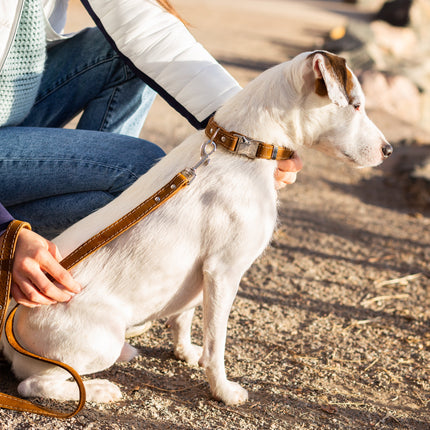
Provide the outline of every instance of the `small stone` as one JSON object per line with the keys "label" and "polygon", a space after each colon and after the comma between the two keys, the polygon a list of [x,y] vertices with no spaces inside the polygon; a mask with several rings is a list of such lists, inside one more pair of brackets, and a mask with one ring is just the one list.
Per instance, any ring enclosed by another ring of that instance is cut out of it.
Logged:
{"label": "small stone", "polygon": [[399,75],[392,76],[378,71],[370,70],[363,72],[360,76],[363,90],[366,96],[366,104],[369,109],[382,109],[396,117],[412,124],[418,124],[421,117],[421,96],[417,87],[406,77]]}
{"label": "small stone", "polygon": [[392,55],[398,59],[415,56],[416,54],[418,43],[417,37],[414,31],[410,28],[394,27],[382,21],[375,21],[370,24],[370,26],[374,36],[374,42],[384,53],[384,55]]}

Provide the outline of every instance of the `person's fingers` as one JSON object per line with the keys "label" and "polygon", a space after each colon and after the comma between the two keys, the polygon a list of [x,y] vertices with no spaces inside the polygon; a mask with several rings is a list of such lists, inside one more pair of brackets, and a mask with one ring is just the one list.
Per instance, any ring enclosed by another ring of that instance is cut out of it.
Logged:
{"label": "person's fingers", "polygon": [[303,165],[300,157],[296,153],[291,159],[278,161],[277,165],[277,169],[275,171],[275,188],[278,190],[282,188],[287,185],[292,184],[296,181],[297,176],[297,172],[301,170]]}
{"label": "person's fingers", "polygon": [[51,300],[40,293],[36,287],[28,281],[21,280],[19,283],[14,282],[11,287],[11,293],[17,303],[27,306],[32,307],[43,305],[49,305],[55,303],[53,300]]}
{"label": "person's fingers", "polygon": [[53,257],[59,262],[62,260],[62,257],[57,247],[53,242],[46,240],[47,246],[48,246],[48,250]]}
{"label": "person's fingers", "polygon": [[278,161],[278,165],[277,166],[279,171],[282,172],[298,172],[302,169],[303,165],[303,164],[299,156],[295,153],[291,159]]}
{"label": "person's fingers", "polygon": [[81,290],[81,286],[72,276],[67,270],[60,265],[55,256],[61,257],[55,245],[51,244],[55,247],[50,249],[48,254],[44,255],[44,259],[39,263],[42,269],[46,272],[56,281],[67,290],[73,293],[79,293]]}
{"label": "person's fingers", "polygon": [[297,177],[297,173],[293,172],[283,172],[282,174],[278,175],[275,174],[275,186],[276,190],[278,190],[286,186],[286,185],[290,185],[294,183],[295,182]]}
{"label": "person's fingers", "polygon": [[[57,286],[47,277],[47,273],[53,276],[56,270],[53,266],[59,263],[49,254],[50,258],[54,261],[55,264],[44,259],[44,260],[40,262],[40,268],[35,264],[32,270],[27,273],[28,278],[35,287],[46,297],[55,301],[60,302],[68,301],[74,293],[67,290],[63,284]],[[57,274],[57,277],[64,281],[64,277]]]}
{"label": "person's fingers", "polygon": [[69,301],[74,294],[80,292],[81,288],[80,284],[74,280],[70,273],[65,269],[61,265],[57,260],[61,258],[56,246],[39,235],[29,230],[23,229],[18,238],[13,267],[13,280],[12,295],[18,303],[24,304],[28,306],[45,305],[61,302]]}
{"label": "person's fingers", "polygon": [[281,182],[282,182],[289,185],[294,183],[296,181],[297,177],[297,173],[293,172],[284,172],[286,173],[282,173],[282,178]]}
{"label": "person's fingers", "polygon": [[[47,304],[46,299],[50,300],[49,304],[56,302],[61,302],[68,301],[72,297],[73,293],[80,291],[79,285],[64,268],[60,265],[46,248],[40,247],[37,250],[31,253],[32,257],[26,256],[15,259],[13,270],[13,274],[14,282],[19,286],[21,291],[30,301],[41,304]],[[48,278],[47,273],[54,279],[62,285],[56,285]]]}
{"label": "person's fingers", "polygon": [[33,307],[40,306],[40,304],[36,303],[34,303],[28,299],[27,298],[22,292],[18,286],[19,285],[13,284],[11,287],[11,294],[17,303],[25,306],[33,308]]}

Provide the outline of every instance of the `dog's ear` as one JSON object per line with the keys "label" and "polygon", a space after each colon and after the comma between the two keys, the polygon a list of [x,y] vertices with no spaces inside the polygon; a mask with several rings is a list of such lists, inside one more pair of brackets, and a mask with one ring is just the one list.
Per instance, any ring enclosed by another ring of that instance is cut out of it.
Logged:
{"label": "dog's ear", "polygon": [[336,55],[323,51],[317,51],[312,54],[309,57],[312,62],[312,67],[315,79],[315,92],[321,96],[328,96],[332,102],[341,107],[347,106],[350,102],[350,95],[353,85],[351,72],[347,69],[345,59]]}

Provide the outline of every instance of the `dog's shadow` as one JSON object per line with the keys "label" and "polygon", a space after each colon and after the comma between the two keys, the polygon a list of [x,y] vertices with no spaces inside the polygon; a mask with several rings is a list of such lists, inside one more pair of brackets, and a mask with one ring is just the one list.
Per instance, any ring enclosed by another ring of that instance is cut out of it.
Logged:
{"label": "dog's shadow", "polygon": [[[151,328],[143,334],[127,341],[138,350],[139,355],[129,362],[118,362],[107,370],[88,376],[88,378],[105,378],[119,385],[124,395],[132,400],[138,392],[144,392],[150,395],[157,394],[176,397],[180,393],[187,393],[187,398],[202,397],[210,398],[209,386],[205,377],[203,369],[197,366],[190,366],[174,357],[173,344],[170,338],[169,330],[165,325],[165,320],[153,322]],[[201,329],[193,329],[193,341],[201,345]]]}
{"label": "dog's shadow", "polygon": [[19,382],[14,376],[12,372],[11,367],[7,360],[4,357],[0,350],[0,376],[1,374],[0,383],[0,392],[15,396],[19,395],[18,394],[16,389]]}

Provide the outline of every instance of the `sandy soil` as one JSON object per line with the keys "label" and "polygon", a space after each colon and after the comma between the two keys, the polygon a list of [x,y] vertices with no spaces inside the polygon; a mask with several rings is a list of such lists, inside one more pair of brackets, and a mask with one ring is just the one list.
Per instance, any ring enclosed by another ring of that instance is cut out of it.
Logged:
{"label": "sandy soil", "polygon": [[[428,381],[430,366],[429,298],[430,214],[411,207],[400,183],[383,169],[354,170],[318,154],[307,152],[302,154],[305,166],[296,184],[280,192],[279,225],[271,245],[244,277],[230,317],[226,354],[226,369],[229,377],[249,389],[250,400],[242,406],[228,407],[212,399],[202,369],[190,367],[174,359],[171,340],[162,321],[155,323],[148,332],[132,340],[132,344],[141,350],[141,356],[129,363],[117,365],[101,374],[121,386],[125,398],[116,404],[98,405],[90,403],[76,418],[64,421],[0,410],[0,428],[11,429],[274,429],[430,429],[430,385]],[[340,2],[268,0],[200,1],[197,9],[192,0],[176,0],[177,7],[193,25],[192,31],[243,84],[262,69],[289,58],[296,53],[317,46],[326,30],[353,14],[364,17],[367,10],[358,14],[353,7]],[[141,134],[169,149],[192,129],[158,99]],[[0,363],[2,375],[0,389],[14,395],[17,384],[6,363]],[[193,334],[196,343],[202,343],[200,310],[196,316]],[[396,141],[396,125],[385,120],[379,126]],[[73,26],[85,22],[77,14]],[[394,153],[391,166],[400,161]]]}

